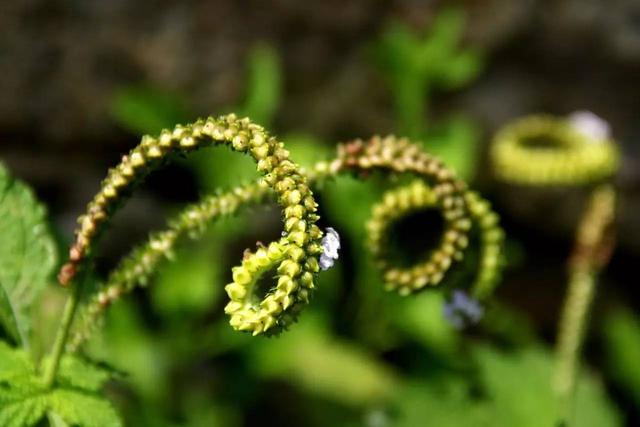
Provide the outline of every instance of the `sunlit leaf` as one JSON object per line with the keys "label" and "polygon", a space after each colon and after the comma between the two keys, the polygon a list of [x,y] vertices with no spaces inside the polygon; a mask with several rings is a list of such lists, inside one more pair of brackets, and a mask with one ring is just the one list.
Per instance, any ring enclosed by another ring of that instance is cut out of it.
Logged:
{"label": "sunlit leaf", "polygon": [[118,415],[110,402],[100,395],[99,391],[107,380],[111,378],[111,372],[90,362],[70,356],[63,357],[56,381],[50,389],[44,386],[28,356],[23,350],[10,348],[6,343],[0,342],[0,366],[5,367],[0,374],[0,425],[8,427],[34,426],[44,418],[54,419],[56,425],[73,425],[81,427],[117,427],[122,425]]}
{"label": "sunlit leaf", "polygon": [[0,243],[0,305],[0,325],[15,342],[28,347],[30,331],[30,308],[47,283],[56,263],[56,247],[49,233],[45,218],[45,210],[25,184],[11,177],[5,168],[0,163]]}

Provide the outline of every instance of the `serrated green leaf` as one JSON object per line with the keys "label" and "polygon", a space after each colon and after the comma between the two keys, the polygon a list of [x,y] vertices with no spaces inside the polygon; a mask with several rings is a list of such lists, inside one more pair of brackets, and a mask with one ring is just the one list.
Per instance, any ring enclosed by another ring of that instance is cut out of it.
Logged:
{"label": "serrated green leaf", "polygon": [[77,388],[90,391],[99,391],[114,375],[114,371],[90,361],[73,356],[64,356],[61,361],[57,379],[58,383],[71,388]]}
{"label": "serrated green leaf", "polygon": [[123,425],[117,413],[109,401],[96,395],[92,395],[75,391],[70,389],[57,389],[47,395],[47,407],[56,413],[66,422],[75,425],[86,427],[118,427]]}
{"label": "serrated green leaf", "polygon": [[44,208],[36,199],[27,185],[12,178],[4,167],[0,163],[0,239],[1,243],[0,248],[0,325],[16,343],[28,346],[30,329],[29,312],[32,303],[44,288],[56,263],[56,248],[47,228]]}
{"label": "serrated green leaf", "polygon": [[71,425],[83,427],[121,426],[122,424],[115,410],[109,401],[97,394],[102,385],[111,377],[111,372],[91,362],[68,356],[61,361],[59,375],[53,388],[47,390],[36,373],[35,367],[24,350],[11,348],[4,343],[0,343],[0,426],[7,427],[33,426],[47,416],[55,418],[59,416],[63,422]]}
{"label": "serrated green leaf", "polygon": [[15,377],[30,375],[35,372],[33,365],[26,352],[17,351],[4,342],[0,341],[0,384],[4,382],[10,382]]}
{"label": "serrated green leaf", "polygon": [[5,426],[13,426],[18,427],[35,425],[45,414],[46,410],[46,392],[43,388],[41,382],[33,375],[15,376],[10,383],[0,383],[0,425]]}

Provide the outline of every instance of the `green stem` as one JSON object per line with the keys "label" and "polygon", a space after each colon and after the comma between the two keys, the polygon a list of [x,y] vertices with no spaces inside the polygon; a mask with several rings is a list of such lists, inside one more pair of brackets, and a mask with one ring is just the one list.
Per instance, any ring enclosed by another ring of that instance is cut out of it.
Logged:
{"label": "green stem", "polygon": [[58,328],[53,346],[51,352],[50,362],[45,365],[43,376],[44,383],[47,388],[51,388],[55,381],[60,362],[65,350],[66,344],[77,307],[80,299],[83,281],[78,281],[81,283],[72,283],[73,289],[71,294],[68,298],[65,305],[61,322]]}
{"label": "green stem", "polygon": [[580,355],[588,319],[589,310],[594,298],[596,282],[598,274],[608,261],[613,247],[612,228],[615,212],[615,191],[611,185],[603,185],[592,192],[590,202],[581,219],[576,235],[576,241],[569,265],[569,283],[560,324],[556,350],[556,363],[554,375],[554,386],[559,405],[559,414],[562,425],[570,425],[573,411],[573,403],[579,367]]}
{"label": "green stem", "polygon": [[573,399],[575,391],[576,379],[579,369],[579,357],[584,339],[588,315],[595,293],[596,278],[594,273],[585,269],[576,269],[571,274],[569,281],[569,288],[562,314],[556,351],[556,364],[555,385],[560,407],[560,418],[570,426],[573,405]]}

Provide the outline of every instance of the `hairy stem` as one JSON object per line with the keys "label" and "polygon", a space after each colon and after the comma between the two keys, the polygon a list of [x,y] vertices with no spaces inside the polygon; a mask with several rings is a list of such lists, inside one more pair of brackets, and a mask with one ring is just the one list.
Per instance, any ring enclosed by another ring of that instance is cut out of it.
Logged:
{"label": "hairy stem", "polygon": [[559,400],[561,422],[570,423],[579,365],[580,352],[584,340],[589,310],[594,297],[598,273],[607,264],[612,248],[611,227],[614,217],[615,193],[611,185],[604,185],[593,192],[589,205],[580,223],[577,233],[575,245],[569,265],[569,287],[560,323],[556,351],[556,363],[554,377],[554,387]]}
{"label": "hairy stem", "polygon": [[56,337],[51,352],[50,360],[44,365],[43,382],[47,388],[51,388],[54,384],[61,359],[65,351],[66,344],[79,302],[83,286],[80,282],[76,287],[75,285],[66,301],[60,324],[56,333]]}

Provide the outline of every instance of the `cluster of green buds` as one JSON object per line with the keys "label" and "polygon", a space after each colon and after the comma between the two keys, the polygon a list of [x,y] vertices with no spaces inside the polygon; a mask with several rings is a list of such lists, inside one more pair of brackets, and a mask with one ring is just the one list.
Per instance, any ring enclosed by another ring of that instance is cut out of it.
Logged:
{"label": "cluster of green buds", "polygon": [[497,177],[501,180],[517,184],[532,185],[577,185],[600,181],[613,175],[618,168],[619,156],[617,147],[610,138],[603,122],[590,113],[580,112],[566,118],[544,115],[535,115],[522,118],[507,125],[496,134],[491,149],[491,155]]}

